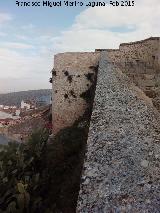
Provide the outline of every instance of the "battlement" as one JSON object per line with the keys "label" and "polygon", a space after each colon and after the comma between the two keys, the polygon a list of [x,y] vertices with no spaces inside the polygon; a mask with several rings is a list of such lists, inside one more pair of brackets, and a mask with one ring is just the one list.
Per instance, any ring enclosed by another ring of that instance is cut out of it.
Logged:
{"label": "battlement", "polygon": [[136,44],[140,44],[144,43],[148,41],[159,41],[160,39],[160,37],[152,37],[142,40],[133,42],[125,43],[120,44],[120,46],[132,45]]}

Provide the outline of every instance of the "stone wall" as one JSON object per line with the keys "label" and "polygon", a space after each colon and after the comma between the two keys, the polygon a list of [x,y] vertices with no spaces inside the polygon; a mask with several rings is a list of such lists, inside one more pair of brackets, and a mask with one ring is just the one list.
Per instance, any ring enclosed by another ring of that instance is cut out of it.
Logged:
{"label": "stone wall", "polygon": [[129,60],[138,60],[147,62],[147,64],[154,66],[159,66],[160,64],[158,64],[159,62],[159,48],[160,42],[159,37],[151,37],[151,38],[136,42],[126,43],[120,45],[120,51],[125,53],[126,57],[128,57]]}
{"label": "stone wall", "polygon": [[[59,135],[65,136],[64,132],[68,130],[63,128],[70,127],[70,131],[75,130],[75,125],[77,130],[81,129],[82,125],[81,118],[92,105],[90,100],[95,96],[92,92],[96,85],[96,92],[89,133],[87,144],[87,151],[77,209],[77,213],[117,212],[158,212],[159,201],[158,198],[159,163],[160,149],[159,145],[160,139],[160,115],[154,106],[160,107],[159,95],[160,93],[160,62],[159,58],[160,51],[159,38],[150,38],[143,41],[126,44],[121,44],[119,49],[115,50],[98,50],[94,53],[63,53],[55,55],[54,62],[54,67],[52,71],[53,93],[52,115],[53,119],[53,132],[55,136],[60,130],[64,129]],[[97,69],[99,65],[100,60],[100,67],[98,73],[98,82],[96,82],[97,76]],[[88,135],[88,122],[85,131]],[[77,120],[81,122],[74,125]],[[86,120],[90,121],[89,115]],[[83,145],[87,142],[84,140]]]}
{"label": "stone wall", "polygon": [[156,37],[150,38],[142,41],[134,42],[123,44],[121,44],[119,50],[106,50],[105,52],[108,57],[107,61],[111,62],[124,72],[131,80],[133,82],[140,88],[151,98],[152,98],[154,103],[158,110],[160,109],[159,101],[160,93],[160,43],[160,39]]}
{"label": "stone wall", "polygon": [[99,67],[96,91],[87,145],[87,151],[83,174],[77,209],[77,213],[85,213],[90,212],[94,213],[101,212],[159,212],[159,204],[160,206],[159,193],[160,163],[160,116],[153,106],[151,100],[138,88],[132,83],[128,77],[107,60],[107,55],[103,53]]}
{"label": "stone wall", "polygon": [[87,92],[95,82],[95,77],[98,64],[99,60],[100,53],[96,52],[90,53],[87,52],[83,53],[63,53],[55,55],[54,60],[54,68],[52,72],[53,86],[53,108],[52,112],[53,118],[53,131],[55,135],[59,130],[70,126],[83,115],[87,107],[90,107],[88,101],[87,103],[87,98],[90,98]]}
{"label": "stone wall", "polygon": [[120,45],[119,49],[97,49],[96,52],[99,51],[97,52],[107,51],[108,53],[108,61],[117,62],[121,62],[119,63],[126,62],[134,62],[139,61],[147,63],[147,65],[149,65],[160,68],[159,67],[160,65],[160,51],[159,53],[160,47],[160,38],[158,37],[153,37],[140,41],[120,44]]}
{"label": "stone wall", "polygon": [[53,119],[53,131],[55,135],[59,130],[72,125],[79,117],[83,115],[88,105],[84,97],[84,93],[89,90],[92,85],[96,83],[94,81],[95,77],[96,67],[98,64],[101,52],[105,52],[107,55],[107,60],[115,65],[114,66],[123,71],[130,79],[133,82],[147,94],[151,98],[153,98],[153,101],[156,107],[160,110],[160,102],[159,98],[160,94],[160,42],[159,38],[155,37],[151,37],[151,38],[141,41],[123,44],[121,44],[119,49],[113,49],[96,50],[95,52],[67,53],[62,53],[55,55],[54,60],[54,68],[52,73],[53,85],[53,107],[52,111]]}

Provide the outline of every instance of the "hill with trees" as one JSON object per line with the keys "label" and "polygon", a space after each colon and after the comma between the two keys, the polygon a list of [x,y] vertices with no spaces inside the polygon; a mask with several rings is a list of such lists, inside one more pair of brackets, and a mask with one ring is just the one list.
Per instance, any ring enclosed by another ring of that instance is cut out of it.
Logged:
{"label": "hill with trees", "polygon": [[27,99],[31,100],[32,99],[37,100],[44,96],[51,96],[52,92],[52,90],[50,89],[43,89],[39,90],[34,90],[24,91],[9,93],[4,94],[0,94],[0,105],[7,105],[12,106],[10,105],[20,106],[22,100],[29,100]]}

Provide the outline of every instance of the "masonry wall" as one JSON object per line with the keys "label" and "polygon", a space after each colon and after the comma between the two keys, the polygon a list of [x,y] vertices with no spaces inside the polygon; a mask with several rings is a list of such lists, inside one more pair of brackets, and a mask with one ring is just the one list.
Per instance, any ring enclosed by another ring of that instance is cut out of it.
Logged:
{"label": "masonry wall", "polygon": [[78,201],[77,209],[76,213],[82,213],[91,212],[95,213],[100,212],[159,212],[159,185],[158,181],[160,176],[160,163],[159,159],[160,153],[160,132],[159,128],[160,122],[160,115],[154,108],[150,99],[138,88],[132,83],[128,77],[115,67],[112,63],[107,61],[107,56],[103,53],[99,67],[96,91],[93,110],[91,119],[87,145],[87,150]]}
{"label": "masonry wall", "polygon": [[155,66],[155,67],[160,65],[159,60],[159,54],[160,42],[159,37],[151,37],[151,38],[140,41],[135,42],[127,43],[120,44],[120,45],[119,49],[115,50],[107,50],[109,53],[108,57],[109,56],[108,60],[110,60],[116,62],[131,62],[140,61],[145,62],[149,65]]}
{"label": "masonry wall", "polygon": [[81,116],[82,116],[88,106],[88,104],[82,95],[84,93],[94,84],[95,74],[95,68],[98,64],[100,56],[102,51],[107,55],[107,61],[113,63],[117,69],[120,69],[123,73],[127,74],[130,79],[150,97],[153,98],[153,103],[154,101],[156,108],[160,110],[160,102],[159,98],[160,94],[160,42],[159,38],[155,37],[151,38],[141,41],[121,44],[119,49],[114,50],[103,49],[105,50],[96,50],[95,52],[69,53],[62,53],[55,55],[54,59],[53,80],[53,107],[52,111],[53,117],[53,130],[55,134],[61,129],[70,126]]}
{"label": "masonry wall", "polygon": [[88,106],[90,107],[87,101],[89,95],[87,92],[95,82],[95,77],[100,55],[100,52],[92,52],[90,53],[87,52],[83,53],[63,53],[55,55],[54,60],[54,68],[52,73],[53,85],[53,108],[52,112],[53,118],[53,129],[54,135],[60,130],[66,127],[70,126],[83,115]]}
{"label": "masonry wall", "polygon": [[105,51],[108,58],[107,60],[117,66],[117,69],[121,69],[121,71],[125,73],[129,78],[151,98],[152,98],[154,103],[158,110],[160,109],[159,101],[160,93],[160,39],[156,37],[154,37],[141,41],[121,44],[119,50],[107,50]]}
{"label": "masonry wall", "polygon": [[[139,212],[142,210],[157,212],[157,196],[158,198],[157,181],[159,164],[158,160],[159,152],[159,128],[160,118],[158,112],[154,107],[151,99],[146,96],[143,92],[150,88],[149,93],[154,88],[159,75],[159,38],[151,38],[144,41],[120,45],[120,49],[116,50],[109,50],[97,51],[94,53],[65,53],[57,54],[54,59],[54,68],[52,72],[53,90],[53,102],[52,106],[53,128],[53,133],[56,134],[62,129],[73,125],[91,106],[88,100],[92,94],[90,93],[92,86],[96,86],[96,93],[92,115],[87,146],[87,151],[77,209],[77,213],[92,212],[130,212]],[[96,85],[97,68],[100,60],[101,59],[100,67],[98,73],[98,81]],[[69,130],[65,130],[59,134],[61,136]],[[80,165],[82,164],[83,158],[83,153],[81,159]],[[88,122],[86,130],[88,136]],[[78,130],[82,127],[77,125]],[[76,130],[71,128],[69,131]],[[83,145],[86,141],[82,141]]]}

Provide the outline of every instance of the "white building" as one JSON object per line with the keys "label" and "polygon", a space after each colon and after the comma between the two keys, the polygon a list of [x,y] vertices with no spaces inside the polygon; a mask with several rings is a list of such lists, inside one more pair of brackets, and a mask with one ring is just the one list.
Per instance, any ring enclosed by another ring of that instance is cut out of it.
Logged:
{"label": "white building", "polygon": [[9,107],[12,109],[16,109],[18,107],[14,106]]}
{"label": "white building", "polygon": [[31,109],[31,104],[27,103],[22,100],[21,103],[21,109],[26,109],[27,110]]}
{"label": "white building", "polygon": [[2,109],[7,110],[11,108],[8,106],[4,106],[4,108]]}
{"label": "white building", "polygon": [[16,110],[16,113],[15,111],[16,116],[20,116],[20,110]]}

